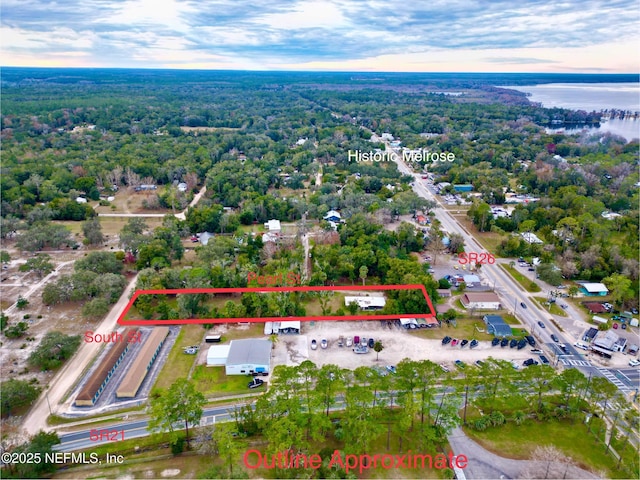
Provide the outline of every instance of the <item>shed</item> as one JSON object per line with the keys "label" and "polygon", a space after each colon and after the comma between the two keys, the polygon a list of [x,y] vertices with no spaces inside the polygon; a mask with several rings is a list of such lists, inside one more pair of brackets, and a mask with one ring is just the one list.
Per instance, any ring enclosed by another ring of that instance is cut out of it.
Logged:
{"label": "shed", "polygon": [[583,305],[593,314],[601,313],[605,313],[608,311],[607,310],[602,303],[598,302],[585,302]]}
{"label": "shed", "polygon": [[287,334],[299,334],[301,329],[301,321],[282,321],[279,326],[278,333]]}
{"label": "shed", "polygon": [[242,339],[231,341],[228,356],[225,365],[225,373],[228,375],[244,375],[256,372],[261,373],[268,373],[270,370],[270,364],[272,345],[271,341],[264,339]]}
{"label": "shed", "polygon": [[486,315],[482,318],[487,326],[487,332],[497,337],[504,337],[511,336],[512,332],[511,328],[504,320],[501,316],[497,315]]}
{"label": "shed", "polygon": [[592,320],[596,323],[601,324],[605,324],[609,321],[606,318],[594,315],[592,318]]}
{"label": "shed", "polygon": [[226,364],[230,349],[230,345],[216,345],[209,348],[207,354],[207,366],[221,366]]}
{"label": "shed", "polygon": [[454,183],[453,188],[456,192],[469,192],[473,191],[473,185],[469,184],[455,184]]}

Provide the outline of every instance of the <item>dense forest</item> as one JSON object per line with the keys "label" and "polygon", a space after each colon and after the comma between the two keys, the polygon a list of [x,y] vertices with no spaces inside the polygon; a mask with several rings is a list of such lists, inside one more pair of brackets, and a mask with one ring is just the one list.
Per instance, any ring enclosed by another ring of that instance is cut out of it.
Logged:
{"label": "dense forest", "polygon": [[[144,208],[182,210],[202,186],[208,187],[204,198],[186,213],[186,222],[164,227],[169,230],[145,237],[135,249],[121,241],[123,248],[136,256],[137,266],[161,268],[180,258],[178,239],[202,231],[233,234],[242,226],[261,223],[273,218],[285,221],[321,220],[328,210],[341,210],[344,220],[363,212],[377,219],[430,210],[410,189],[411,177],[401,175],[393,164],[348,162],[348,151],[384,148],[381,143],[371,143],[372,134],[388,133],[401,140],[403,146],[455,153],[456,162],[428,166],[438,182],[472,184],[476,193],[468,215],[480,231],[494,231],[504,236],[497,253],[506,256],[540,256],[544,262],[557,265],[565,277],[598,280],[620,273],[632,281],[624,298],[638,297],[638,144],[612,135],[601,138],[545,133],[551,121],[598,123],[599,113],[543,108],[530,104],[524,94],[496,86],[557,81],[556,76],[533,76],[349,74],[87,70],[8,69],[3,75],[1,206],[0,237],[17,240],[18,247],[29,252],[75,244],[56,220],[87,221],[96,211],[78,198],[107,204],[106,198],[119,189],[153,185],[155,190],[145,198]],[[323,274],[353,279],[362,265],[378,275],[389,265],[375,246],[386,239],[371,242],[376,259],[358,260],[358,245],[349,245],[352,226],[342,226],[340,245],[325,246]],[[507,194],[526,194],[539,198],[538,202],[518,205],[508,218],[492,218],[489,206],[504,203]],[[545,241],[544,247],[532,245],[513,234],[532,231]],[[423,245],[406,244],[391,253],[392,257]],[[602,81],[596,74],[580,81]],[[322,171],[322,184],[315,184],[317,172]],[[614,212],[612,220],[603,220],[602,214]],[[636,77],[620,76],[619,81],[634,81]]]}

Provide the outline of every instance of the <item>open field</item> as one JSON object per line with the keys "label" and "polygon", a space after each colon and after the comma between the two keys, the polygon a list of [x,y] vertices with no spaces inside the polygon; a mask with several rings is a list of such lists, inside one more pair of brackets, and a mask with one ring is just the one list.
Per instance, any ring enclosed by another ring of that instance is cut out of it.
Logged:
{"label": "open field", "polygon": [[548,312],[553,315],[564,317],[568,316],[564,309],[560,308],[557,303],[551,303],[550,305],[546,305],[547,299],[543,297],[532,297],[540,306],[544,310]]}
{"label": "open field", "polygon": [[192,355],[183,354],[183,348],[192,345],[200,345],[206,332],[201,325],[183,325],[181,329],[175,344],[168,357],[158,377],[153,389],[167,389],[179,378],[187,378],[190,370],[194,363],[196,357]]}
{"label": "open field", "polygon": [[462,225],[467,232],[471,233],[474,237],[487,251],[494,254],[504,237],[497,233],[491,232],[479,232],[473,223],[466,215],[466,210],[459,209],[461,213],[459,214],[451,212],[453,217]]}
{"label": "open field", "polygon": [[[245,394],[250,391],[247,388],[247,384],[251,377],[241,375],[235,375],[227,376],[225,373],[225,367],[221,366],[216,366],[208,367],[205,365],[197,365],[193,372],[192,378],[198,390],[209,398],[239,394]],[[264,390],[264,386],[256,390]]]}

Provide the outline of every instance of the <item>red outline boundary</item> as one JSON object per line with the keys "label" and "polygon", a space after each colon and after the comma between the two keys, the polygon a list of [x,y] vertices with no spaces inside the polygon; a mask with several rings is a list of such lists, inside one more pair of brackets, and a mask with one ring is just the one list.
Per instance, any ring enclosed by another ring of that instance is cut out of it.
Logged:
{"label": "red outline boundary", "polygon": [[[423,318],[434,318],[436,314],[433,305],[424,285],[418,284],[408,285],[325,286],[264,287],[214,288],[170,289],[146,290],[136,290],[120,315],[117,320],[117,325],[132,325],[143,326],[193,324],[218,324],[244,322],[292,321],[318,321],[322,320],[333,321],[356,320],[384,320],[397,319],[402,317]],[[135,301],[140,295],[164,294],[229,293],[299,291],[305,292],[316,291],[343,291],[346,290],[374,290],[378,291],[395,290],[420,290],[423,294],[432,313],[372,315],[322,316],[276,317],[219,318],[203,319],[139,320],[125,320],[125,317],[133,305]]]}

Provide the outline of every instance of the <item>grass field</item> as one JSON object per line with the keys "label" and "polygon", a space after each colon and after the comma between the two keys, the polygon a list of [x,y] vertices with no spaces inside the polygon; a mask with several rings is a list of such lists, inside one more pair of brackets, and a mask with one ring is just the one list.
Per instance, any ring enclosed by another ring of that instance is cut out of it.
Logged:
{"label": "grass field", "polygon": [[537,445],[553,445],[570,457],[582,468],[589,470],[604,471],[604,478],[625,478],[623,474],[615,470],[616,462],[612,456],[605,454],[603,445],[595,440],[594,435],[589,433],[586,425],[580,422],[560,421],[539,422],[534,420],[527,420],[519,426],[512,422],[500,427],[490,428],[482,432],[467,427],[463,429],[469,436],[487,449],[501,456],[517,459],[528,459]]}
{"label": "grass field", "polygon": [[254,392],[258,393],[265,390],[266,385],[252,390],[247,389],[247,385],[251,377],[243,375],[235,375],[227,376],[223,366],[208,367],[204,365],[197,365],[194,370],[192,377],[197,389],[209,398]]}
{"label": "grass field", "polygon": [[489,252],[494,254],[504,237],[498,233],[490,232],[479,232],[472,222],[467,216],[465,211],[458,209],[462,212],[460,214],[452,213],[452,215],[464,228],[469,233],[473,235],[476,240]]}
{"label": "grass field", "polygon": [[501,264],[500,266],[512,276],[520,285],[523,289],[529,292],[534,293],[540,292],[541,290],[540,286],[535,282],[530,280],[519,272],[514,268],[508,265]]}
{"label": "grass field", "polygon": [[555,303],[550,304],[550,309],[548,304],[546,306],[547,299],[543,297],[532,297],[537,301],[541,308],[551,314],[556,315],[563,317],[567,317],[566,312]]}
{"label": "grass field", "polygon": [[206,332],[201,325],[183,325],[174,345],[157,379],[153,389],[168,389],[178,378],[187,378],[190,370],[197,357],[193,355],[187,355],[183,353],[183,348],[190,345],[195,345],[201,343]]}

